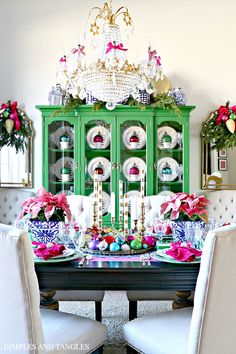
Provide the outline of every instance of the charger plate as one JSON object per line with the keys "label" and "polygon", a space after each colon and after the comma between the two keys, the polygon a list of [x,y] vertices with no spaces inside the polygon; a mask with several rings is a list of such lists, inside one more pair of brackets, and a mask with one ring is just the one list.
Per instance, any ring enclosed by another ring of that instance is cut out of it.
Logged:
{"label": "charger plate", "polygon": [[136,255],[145,253],[150,252],[151,252],[155,249],[153,247],[151,248],[144,249],[144,248],[136,250],[134,249],[132,249],[128,251],[119,251],[113,252],[109,251],[91,250],[87,248],[81,248],[81,250],[84,254],[85,253],[96,255],[100,255],[115,256]]}
{"label": "charger plate", "polygon": [[178,261],[171,257],[165,254],[165,253],[167,249],[162,249],[151,253],[150,255],[151,257],[160,261],[169,263],[178,264],[182,264],[180,265],[187,264],[187,265],[194,264],[199,264],[201,262],[201,258],[197,257],[194,261],[190,262],[184,262]]}
{"label": "charger plate", "polygon": [[63,256],[65,257],[59,258],[53,257],[46,260],[42,259],[44,258],[35,257],[34,259],[34,263],[38,264],[47,263],[52,263],[63,262],[67,262],[78,258],[79,256],[80,258],[80,254],[74,252],[72,255],[68,256]]}

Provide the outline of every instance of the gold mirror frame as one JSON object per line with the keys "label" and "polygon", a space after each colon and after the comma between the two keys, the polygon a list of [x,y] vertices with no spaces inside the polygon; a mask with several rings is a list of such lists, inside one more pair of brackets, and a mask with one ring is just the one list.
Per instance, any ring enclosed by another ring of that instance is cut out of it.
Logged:
{"label": "gold mirror frame", "polygon": [[[18,181],[14,181],[14,182],[6,180],[6,181],[2,180],[2,173],[1,169],[8,168],[9,165],[8,166],[4,165],[4,167],[2,167],[1,162],[1,155],[2,151],[0,151],[0,188],[33,188],[33,136],[31,136],[27,138],[27,146],[23,155],[25,157],[24,164],[24,172],[21,179]],[[10,164],[11,162],[13,167],[16,162],[19,155],[15,153],[13,157],[13,159],[9,159],[8,162]],[[32,122],[27,116],[25,119],[29,120],[29,124],[31,129],[31,131],[33,131],[32,126]],[[12,147],[5,147],[8,149],[15,149]]]}
{"label": "gold mirror frame", "polygon": [[[236,184],[224,184],[223,182],[224,178],[219,176],[216,170],[212,171],[211,170],[211,165],[212,159],[215,159],[218,166],[218,161],[220,158],[218,155],[218,150],[216,150],[210,149],[210,144],[206,143],[201,134],[201,188],[204,190],[235,190],[236,188]],[[227,162],[228,164],[228,160],[227,158]]]}

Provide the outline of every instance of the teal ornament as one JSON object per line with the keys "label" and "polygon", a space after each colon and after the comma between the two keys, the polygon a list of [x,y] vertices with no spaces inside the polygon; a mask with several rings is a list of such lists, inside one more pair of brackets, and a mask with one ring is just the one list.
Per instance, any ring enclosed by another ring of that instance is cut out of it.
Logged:
{"label": "teal ornament", "polygon": [[60,142],[69,142],[69,137],[66,135],[62,135],[60,138]]}
{"label": "teal ornament", "polygon": [[146,249],[149,247],[147,243],[143,243],[143,248]]}
{"label": "teal ornament", "polygon": [[120,250],[120,245],[116,242],[114,242],[110,244],[109,248],[111,252],[116,252]]}
{"label": "teal ornament", "polygon": [[230,119],[235,120],[236,116],[234,113],[231,113],[229,117]]}
{"label": "teal ornament", "polygon": [[115,240],[116,240],[116,242],[120,244],[124,244],[125,242],[125,241],[121,236],[117,236]]}
{"label": "teal ornament", "polygon": [[132,240],[130,244],[131,248],[134,249],[141,249],[142,248],[142,244],[141,241],[137,240]]}
{"label": "teal ornament", "polygon": [[64,167],[61,169],[61,174],[70,174],[70,170],[68,168]]}

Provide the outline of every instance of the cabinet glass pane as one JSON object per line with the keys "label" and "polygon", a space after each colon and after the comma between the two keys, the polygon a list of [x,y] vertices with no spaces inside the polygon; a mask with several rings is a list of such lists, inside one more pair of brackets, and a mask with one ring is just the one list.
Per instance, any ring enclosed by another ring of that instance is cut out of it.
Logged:
{"label": "cabinet glass pane", "polygon": [[74,193],[74,166],[75,168],[74,159],[74,126],[66,121],[53,121],[48,127],[48,169],[49,191],[53,193],[53,194],[62,193],[69,195]]}
{"label": "cabinet glass pane", "polygon": [[158,144],[157,149],[157,162],[156,166],[157,172],[157,192],[167,191],[180,192],[183,190],[183,136],[182,125],[177,122],[171,121],[167,121],[160,124],[157,129]]}
{"label": "cabinet glass pane", "polygon": [[111,185],[111,136],[110,132],[111,128],[109,123],[104,120],[89,120],[85,125],[85,184],[84,188],[85,192],[85,195],[92,195],[94,188],[94,176],[96,172],[98,175],[98,180],[102,181],[103,197],[103,215],[107,215],[110,203]]}
{"label": "cabinet glass pane", "polygon": [[140,185],[142,170],[146,173],[146,162],[147,158],[146,139],[146,125],[140,121],[136,120],[126,120],[121,126],[120,146],[121,178],[123,182],[124,193],[127,193],[129,197],[135,195],[139,196],[140,190]]}

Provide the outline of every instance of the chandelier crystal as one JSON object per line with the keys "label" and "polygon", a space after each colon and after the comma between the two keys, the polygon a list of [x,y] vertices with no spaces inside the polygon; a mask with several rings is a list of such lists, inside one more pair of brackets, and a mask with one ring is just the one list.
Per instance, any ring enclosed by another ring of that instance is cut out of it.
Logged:
{"label": "chandelier crystal", "polygon": [[135,64],[127,62],[126,54],[128,50],[124,45],[121,38],[120,27],[116,22],[117,18],[123,15],[123,22],[128,30],[132,31],[133,27],[133,22],[128,10],[125,6],[120,7],[116,12],[113,12],[111,0],[110,3],[105,2],[102,8],[94,7],[90,12],[89,19],[96,10],[97,15],[89,27],[89,31],[94,37],[99,35],[99,39],[96,49],[95,58],[89,65],[85,55],[84,47],[79,44],[77,48],[73,48],[70,54],[61,58],[59,74],[60,78],[64,80],[64,85],[69,93],[71,93],[74,97],[79,96],[82,100],[88,94],[100,101],[107,102],[109,107],[113,107],[118,103],[124,102],[128,97],[133,96],[136,100],[139,95],[139,90],[145,90],[149,93],[153,92],[151,81],[154,77],[158,78],[162,77],[160,61],[160,57],[157,57],[157,53],[149,47],[148,52],[148,60]]}

